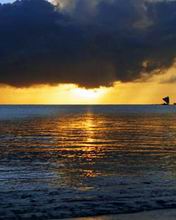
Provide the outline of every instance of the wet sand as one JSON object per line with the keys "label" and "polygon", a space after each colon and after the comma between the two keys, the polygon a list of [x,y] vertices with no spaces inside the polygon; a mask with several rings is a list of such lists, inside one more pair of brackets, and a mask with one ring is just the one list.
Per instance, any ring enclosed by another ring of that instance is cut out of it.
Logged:
{"label": "wet sand", "polygon": [[80,218],[72,218],[68,220],[175,220],[176,218],[176,209],[166,209],[164,210],[148,211],[144,212],[128,214],[121,214],[117,215],[101,216],[94,217]]}

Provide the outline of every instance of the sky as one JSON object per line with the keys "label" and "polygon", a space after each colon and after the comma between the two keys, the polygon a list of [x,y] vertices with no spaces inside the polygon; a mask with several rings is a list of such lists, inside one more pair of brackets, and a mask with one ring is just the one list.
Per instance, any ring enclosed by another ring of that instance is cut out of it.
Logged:
{"label": "sky", "polygon": [[4,4],[5,3],[11,3],[15,1],[12,0],[0,0],[0,2]]}
{"label": "sky", "polygon": [[[176,32],[175,28],[176,20],[176,1],[154,0],[55,0],[52,4],[44,0],[20,0],[8,5],[0,5],[0,12],[0,103],[3,104],[147,104],[162,103],[162,97],[167,95],[171,96],[173,102],[176,102],[176,90],[175,86],[176,78],[175,60],[176,52]],[[5,3],[10,2],[1,0],[0,3]]]}

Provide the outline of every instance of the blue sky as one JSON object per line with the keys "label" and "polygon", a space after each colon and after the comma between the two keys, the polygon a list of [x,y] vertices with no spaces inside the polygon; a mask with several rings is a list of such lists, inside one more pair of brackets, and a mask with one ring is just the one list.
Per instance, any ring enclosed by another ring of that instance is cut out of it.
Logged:
{"label": "blue sky", "polygon": [[14,0],[0,0],[0,3],[8,3],[11,2],[9,3],[16,1]]}
{"label": "blue sky", "polygon": [[6,3],[13,2],[15,0],[0,0],[0,3]]}

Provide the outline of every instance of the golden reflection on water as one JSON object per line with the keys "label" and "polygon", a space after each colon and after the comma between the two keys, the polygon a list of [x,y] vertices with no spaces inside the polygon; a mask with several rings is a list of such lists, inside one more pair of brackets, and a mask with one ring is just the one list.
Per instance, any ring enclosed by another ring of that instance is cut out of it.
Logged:
{"label": "golden reflection on water", "polygon": [[88,112],[85,117],[85,121],[84,118],[82,119],[84,120],[83,125],[83,129],[84,129],[86,134],[87,134],[86,140],[84,140],[88,143],[92,143],[94,140],[94,133],[95,121],[93,115],[94,117],[93,113],[89,112]]}
{"label": "golden reflection on water", "polygon": [[[147,106],[143,107],[128,106],[122,107],[100,107],[62,107],[49,107],[47,115],[34,116],[17,119],[5,120],[0,121],[0,191],[3,198],[1,202],[2,206],[2,211],[10,210],[10,212],[19,213],[26,214],[26,210],[33,214],[33,209],[37,214],[41,213],[45,217],[46,212],[49,219],[53,214],[58,213],[58,218],[78,216],[88,216],[100,214],[105,214],[117,212],[142,211],[145,209],[168,208],[175,207],[176,177],[176,110],[170,112],[162,113],[163,109],[167,109],[171,107],[160,107],[158,112],[150,113],[152,106],[146,111]],[[31,110],[36,114],[38,108]],[[27,107],[27,111],[31,111],[30,107]],[[64,211],[67,215],[62,215]],[[14,208],[12,204],[16,204]]]}
{"label": "golden reflection on water", "polygon": [[2,158],[10,161],[16,158],[24,161],[29,160],[32,166],[33,161],[44,161],[47,165],[49,171],[56,176],[52,183],[58,186],[63,184],[84,187],[88,187],[84,180],[87,178],[94,178],[100,176],[109,176],[114,175],[118,176],[129,175],[143,175],[150,170],[158,170],[162,169],[175,173],[176,167],[175,156],[176,158],[176,119],[174,114],[167,115],[151,114],[124,114],[118,112],[101,114],[93,111],[90,108],[83,112],[63,113],[59,113],[55,116],[49,117],[33,118],[24,120],[8,121],[0,123],[0,131],[2,135],[0,152]]}
{"label": "golden reflection on water", "polygon": [[[100,152],[99,153],[100,148],[96,146],[96,141],[95,132],[97,132],[96,127],[96,123],[97,123],[101,122],[97,120],[99,120],[93,113],[89,112],[87,114],[83,116],[83,120],[82,129],[83,130],[85,134],[85,138],[83,142],[84,142],[82,148],[82,158],[84,158],[89,161],[98,157]],[[87,173],[87,176],[96,176],[92,169],[85,173]]]}
{"label": "golden reflection on water", "polygon": [[[92,165],[98,157],[102,156],[100,151],[102,151],[101,146],[97,146],[97,137],[96,137],[100,130],[97,130],[97,126],[103,122],[103,117],[98,117],[90,111],[86,112],[86,113],[79,115],[73,119],[69,117],[66,119],[67,123],[63,120],[58,120],[58,126],[56,126],[58,130],[58,136],[60,132],[65,133],[64,137],[61,142],[57,143],[57,145],[61,145],[58,150],[62,152],[65,159],[71,159],[73,164],[81,162],[82,166],[76,168],[78,176],[91,177],[95,177],[101,173],[97,172]],[[72,185],[73,181],[73,176],[71,175],[69,179],[67,175],[68,182]],[[69,173],[72,169],[69,166]],[[79,178],[77,179],[74,178],[74,180],[79,181]],[[67,163],[65,163],[65,167],[67,167]],[[65,154],[64,152],[69,152]],[[86,166],[83,164],[87,164]]]}

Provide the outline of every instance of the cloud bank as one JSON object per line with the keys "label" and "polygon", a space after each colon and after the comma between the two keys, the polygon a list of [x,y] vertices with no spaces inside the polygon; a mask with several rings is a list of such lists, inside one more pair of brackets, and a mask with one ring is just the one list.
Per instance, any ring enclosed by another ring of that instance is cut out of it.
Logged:
{"label": "cloud bank", "polygon": [[176,1],[128,0],[61,0],[55,1],[56,6],[44,0],[19,0],[11,4],[4,4],[0,5],[0,83],[19,87],[30,86],[36,84],[76,83],[80,86],[89,88],[112,85],[115,81],[130,82],[141,78],[144,73],[150,75],[156,71],[161,71],[170,67],[173,63],[176,56]]}

